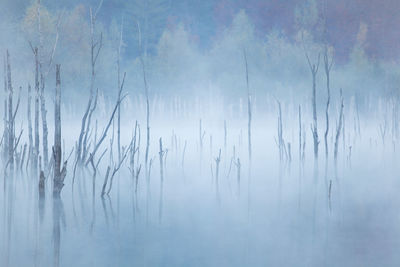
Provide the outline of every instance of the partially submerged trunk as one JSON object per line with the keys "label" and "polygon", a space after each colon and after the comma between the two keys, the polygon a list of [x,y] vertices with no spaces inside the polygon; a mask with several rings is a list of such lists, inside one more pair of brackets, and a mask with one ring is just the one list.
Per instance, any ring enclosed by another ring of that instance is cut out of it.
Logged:
{"label": "partially submerged trunk", "polygon": [[66,174],[66,161],[62,170],[61,169],[61,160],[62,156],[61,141],[61,113],[60,109],[61,101],[61,88],[60,69],[60,65],[56,65],[56,81],[55,104],[55,125],[54,140],[53,153],[54,167],[53,190],[53,195],[59,196],[64,185],[64,181]]}

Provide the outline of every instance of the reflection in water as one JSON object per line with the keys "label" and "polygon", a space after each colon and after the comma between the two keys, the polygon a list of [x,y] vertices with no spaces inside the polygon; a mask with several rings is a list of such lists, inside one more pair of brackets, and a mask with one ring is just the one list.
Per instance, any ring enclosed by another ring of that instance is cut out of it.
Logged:
{"label": "reflection in water", "polygon": [[60,254],[61,240],[61,236],[60,225],[61,223],[66,227],[64,211],[63,202],[60,196],[55,195],[54,197],[53,195],[53,266],[57,267],[60,266]]}
{"label": "reflection in water", "polygon": [[[220,202],[215,202],[216,184],[200,174],[198,162],[187,159],[185,164],[186,182],[182,180],[181,153],[170,152],[168,163],[168,180],[165,176],[165,163],[159,179],[146,179],[147,170],[140,175],[140,165],[136,165],[133,175],[124,169],[118,177],[119,189],[100,196],[102,184],[93,182],[93,175],[77,176],[74,195],[68,177],[61,197],[50,194],[51,184],[47,179],[42,190],[38,190],[39,178],[29,178],[21,174],[4,179],[1,200],[1,266],[163,266],[332,266],[333,262],[345,266],[377,266],[368,262],[379,263],[390,261],[384,266],[392,266],[400,259],[392,250],[400,248],[396,242],[400,237],[395,211],[390,206],[397,193],[396,187],[399,183],[394,175],[396,167],[381,169],[378,161],[367,170],[353,156],[352,169],[343,167],[341,162],[326,164],[320,174],[317,164],[308,163],[292,164],[291,172],[288,165],[277,160],[277,167],[264,165],[261,157],[252,157],[251,184],[250,176],[244,175],[245,183],[241,182],[241,167],[247,168],[248,161],[241,162],[236,154],[230,179],[228,174],[231,157],[222,157],[218,173],[214,172],[214,178],[218,174],[218,189]],[[355,257],[359,248],[371,255],[366,258]],[[98,176],[103,178],[106,170],[99,165]],[[235,181],[237,194],[231,192],[232,177]],[[239,187],[249,195],[238,197]],[[370,177],[361,183],[353,177]],[[375,190],[377,180],[385,190]],[[209,159],[204,156],[203,160],[215,163],[215,157]],[[160,171],[158,163],[153,166],[156,173]],[[157,197],[150,198],[150,192],[157,192]],[[370,175],[378,171],[380,179]],[[91,186],[82,186],[86,178]],[[180,159],[176,165],[174,156]],[[383,214],[381,206],[387,207]]]}

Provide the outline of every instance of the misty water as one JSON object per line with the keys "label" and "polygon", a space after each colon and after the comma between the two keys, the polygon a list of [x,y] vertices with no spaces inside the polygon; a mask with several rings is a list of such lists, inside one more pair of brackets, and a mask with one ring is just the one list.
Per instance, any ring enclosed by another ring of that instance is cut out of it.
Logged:
{"label": "misty water", "polygon": [[[205,133],[203,149],[200,155],[198,121],[153,121],[151,145],[152,166],[148,185],[144,174],[139,176],[137,192],[135,194],[135,182],[126,164],[116,176],[110,194],[100,197],[105,171],[105,163],[99,168],[94,193],[92,174],[89,169],[83,170],[76,176],[73,189],[71,172],[68,176],[60,200],[52,200],[51,179],[47,180],[44,200],[39,201],[36,178],[19,171],[3,181],[4,186],[1,192],[1,251],[3,266],[52,266],[56,259],[61,266],[336,266],[395,266],[400,259],[396,251],[400,248],[399,224],[400,216],[397,206],[399,186],[397,159],[399,155],[393,144],[383,144],[375,128],[363,127],[362,136],[350,129],[339,150],[340,155],[335,167],[332,156],[326,161],[323,154],[314,162],[311,145],[306,149],[304,161],[299,161],[297,145],[293,141],[292,160],[280,160],[276,139],[275,119],[255,119],[253,131],[253,147],[251,164],[249,164],[246,140],[246,120],[227,120],[227,140],[224,146],[224,121],[217,119],[201,122]],[[164,182],[161,188],[157,140],[155,136],[163,138],[167,154],[164,169]],[[239,182],[236,165],[230,165],[234,146],[236,157],[242,159]],[[221,148],[221,159],[218,182],[216,184],[215,161]],[[124,125],[123,132],[131,133],[132,125]],[[184,141],[188,144],[183,155]],[[313,142],[309,134],[307,143]],[[71,125],[64,132],[73,130]]]}

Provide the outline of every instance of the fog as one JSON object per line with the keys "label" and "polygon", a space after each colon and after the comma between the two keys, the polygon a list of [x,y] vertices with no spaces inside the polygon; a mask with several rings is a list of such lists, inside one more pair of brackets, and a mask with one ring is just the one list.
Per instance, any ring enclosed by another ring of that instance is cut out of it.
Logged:
{"label": "fog", "polygon": [[[314,0],[290,1],[275,18],[260,22],[256,8],[273,10],[273,2],[262,5],[257,1],[210,1],[198,2],[150,0],[121,2],[105,1],[21,1],[0,3],[1,9],[9,12],[0,22],[4,72],[1,76],[4,87],[2,98],[0,181],[0,266],[398,266],[400,261],[400,216],[396,204],[399,200],[399,68],[397,56],[372,42],[381,30],[367,19],[359,21],[349,41],[331,39],[337,29],[337,19],[331,19],[341,4]],[[360,19],[354,6],[348,6],[346,11]],[[360,12],[373,4],[359,4]],[[399,4],[389,3],[394,10]],[[343,40],[350,34],[343,31]]]}

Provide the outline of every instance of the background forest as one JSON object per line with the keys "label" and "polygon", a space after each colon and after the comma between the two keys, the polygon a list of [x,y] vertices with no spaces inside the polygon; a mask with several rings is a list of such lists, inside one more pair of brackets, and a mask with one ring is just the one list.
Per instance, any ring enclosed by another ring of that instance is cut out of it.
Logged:
{"label": "background forest", "polygon": [[[103,3],[97,19],[96,32],[102,34],[103,46],[98,60],[96,86],[106,96],[115,95],[116,90],[118,49],[122,24],[121,69],[127,72],[126,84],[130,95],[142,92],[143,86],[139,56],[144,55],[149,78],[150,94],[189,96],[197,95],[220,94],[226,98],[243,95],[245,85],[242,52],[244,46],[248,52],[249,72],[251,79],[251,88],[256,96],[273,95],[277,97],[301,98],[306,99],[309,94],[309,71],[304,52],[305,47],[314,59],[327,46],[334,59],[331,82],[334,89],[343,88],[344,96],[356,96],[361,109],[371,96],[391,96],[397,93],[400,70],[398,65],[400,38],[399,28],[393,27],[400,18],[396,15],[400,8],[395,1],[351,1],[301,0],[296,1],[230,0],[199,1],[143,0],[124,1],[118,0],[108,0]],[[41,22],[43,30],[43,43],[49,55],[58,32],[58,43],[53,60],[63,64],[64,86],[69,93],[64,96],[67,102],[76,99],[78,94],[88,94],[90,67],[90,21],[89,8],[98,6],[97,1],[56,1],[42,0]],[[0,6],[3,15],[0,25],[2,36],[0,43],[0,50],[9,49],[15,66],[20,69],[16,74],[19,87],[33,80],[34,61],[29,42],[38,43],[36,1],[20,0],[4,0],[5,4]],[[317,97],[321,99],[327,98],[323,89]],[[323,85],[323,73],[319,72],[318,78]],[[139,35],[142,39],[142,52],[139,47]]]}

